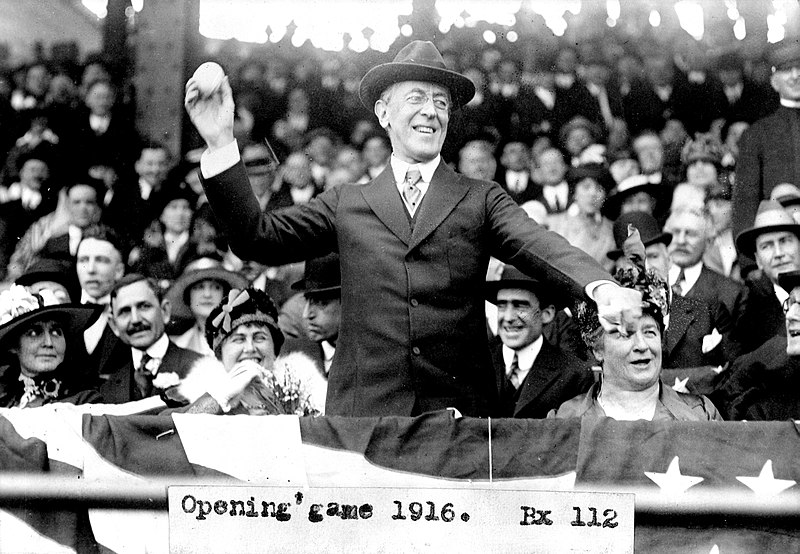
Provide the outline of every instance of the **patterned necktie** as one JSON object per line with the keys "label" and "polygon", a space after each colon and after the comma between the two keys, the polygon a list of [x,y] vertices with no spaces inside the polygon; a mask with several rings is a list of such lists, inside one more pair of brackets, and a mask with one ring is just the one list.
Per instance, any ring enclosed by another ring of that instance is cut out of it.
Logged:
{"label": "patterned necktie", "polygon": [[518,356],[515,352],[508,374],[508,379],[514,388],[514,389],[518,389],[520,384],[519,379],[519,375],[520,369],[518,361]]}
{"label": "patterned necktie", "polygon": [[416,166],[410,166],[406,174],[402,193],[405,200],[411,210],[415,209],[421,195],[421,190],[416,185],[421,179],[421,174],[419,168]]}
{"label": "patterned necktie", "polygon": [[139,398],[147,398],[151,395],[153,387],[152,385],[153,379],[153,375],[146,366],[152,358],[151,356],[146,353],[142,357],[141,361],[134,373],[134,380],[139,394]]}
{"label": "patterned necktie", "polygon": [[681,268],[676,281],[672,288],[673,294],[679,296],[683,296],[683,287],[682,285],[685,279],[685,274],[683,268]]}

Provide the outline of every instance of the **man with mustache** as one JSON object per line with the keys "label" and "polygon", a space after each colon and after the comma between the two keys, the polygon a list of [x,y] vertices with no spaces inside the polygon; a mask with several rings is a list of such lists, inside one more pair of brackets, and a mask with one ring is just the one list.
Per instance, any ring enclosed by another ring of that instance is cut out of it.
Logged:
{"label": "man with mustache", "polygon": [[686,209],[671,213],[663,229],[672,235],[672,240],[668,247],[670,262],[668,281],[673,293],[682,297],[698,299],[706,303],[711,309],[713,325],[726,341],[725,347],[726,355],[730,360],[738,356],[740,347],[737,341],[738,322],[744,307],[744,288],[734,281],[706,267],[703,262],[703,256],[712,237],[711,222],[705,214],[693,210]]}
{"label": "man with mustache", "polygon": [[171,309],[169,301],[164,299],[162,291],[156,282],[139,274],[133,273],[121,278],[110,291],[110,317],[109,324],[114,332],[127,347],[128,354],[123,363],[115,367],[109,367],[107,372],[101,373],[100,377],[104,380],[100,390],[106,402],[117,404],[142,399],[159,393],[159,376],[163,374],[163,381],[168,385],[173,385],[188,373],[195,361],[202,358],[201,354],[176,346],[164,332],[170,317]]}
{"label": "man with mustache", "polygon": [[790,213],[776,201],[766,200],[761,202],[753,226],[739,233],[736,238],[736,245],[740,254],[754,258],[759,271],[751,273],[746,279],[747,297],[746,308],[741,319],[742,352],[746,353],[754,350],[769,339],[784,332],[784,314],[782,306],[788,298],[790,291],[783,288],[779,280],[779,274],[800,269],[800,224],[796,223]]}

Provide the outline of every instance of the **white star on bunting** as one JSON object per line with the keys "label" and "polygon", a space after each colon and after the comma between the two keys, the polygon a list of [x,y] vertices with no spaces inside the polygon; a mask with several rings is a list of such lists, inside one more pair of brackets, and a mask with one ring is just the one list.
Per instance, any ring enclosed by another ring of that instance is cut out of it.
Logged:
{"label": "white star on bunting", "polygon": [[671,388],[677,392],[684,393],[689,393],[689,392],[686,386],[690,377],[686,377],[685,379],[680,379],[676,376],[674,385]]}
{"label": "white star on bunting", "polygon": [[796,481],[791,480],[775,479],[772,466],[772,460],[768,459],[764,465],[758,477],[737,476],[736,479],[743,483],[752,490],[759,496],[766,497],[772,497],[777,495],[786,489],[796,484]]}
{"label": "white star on bunting", "polygon": [[681,494],[693,486],[704,480],[702,477],[690,476],[685,476],[681,474],[679,466],[679,459],[676,455],[668,466],[666,473],[648,472],[644,472],[646,476],[658,485],[664,494]]}

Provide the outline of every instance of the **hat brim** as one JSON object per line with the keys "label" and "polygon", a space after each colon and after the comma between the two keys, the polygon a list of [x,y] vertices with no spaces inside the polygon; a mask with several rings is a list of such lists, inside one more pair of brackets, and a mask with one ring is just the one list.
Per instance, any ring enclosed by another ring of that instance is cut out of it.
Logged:
{"label": "hat brim", "polygon": [[307,289],[306,280],[302,279],[297,281],[291,285],[291,289],[301,292],[305,294],[313,294],[340,291],[342,287],[339,285],[332,286],[326,287],[322,287]]}
{"label": "hat brim", "polygon": [[432,82],[447,88],[450,92],[453,109],[457,109],[467,103],[474,97],[475,89],[473,82],[468,78],[456,72],[449,70],[417,63],[401,62],[389,62],[377,66],[368,71],[362,79],[359,88],[359,96],[362,103],[368,110],[373,111],[375,104],[384,90],[393,84],[406,81],[417,81]]}
{"label": "hat brim", "polygon": [[175,281],[166,294],[166,299],[170,301],[173,317],[181,319],[194,319],[194,316],[185,300],[186,291],[194,285],[202,281],[211,280],[226,284],[231,288],[244,289],[248,284],[247,280],[242,276],[236,273],[220,268],[207,268],[203,269],[193,270],[183,274]]}
{"label": "hat brim", "polygon": [[21,315],[0,326],[0,344],[7,348],[3,343],[17,331],[29,324],[38,320],[51,318],[64,322],[66,334],[75,334],[81,332],[97,320],[104,308],[102,306],[71,304],[57,304],[51,306],[47,306]]}
{"label": "hat brim", "polygon": [[634,194],[641,192],[647,192],[658,202],[664,193],[663,189],[663,185],[650,183],[638,185],[626,190],[615,194],[611,194],[606,198],[601,211],[613,220],[617,217],[621,208],[622,201],[626,198]]}
{"label": "hat brim", "polygon": [[569,304],[569,298],[560,293],[556,292],[554,288],[546,286],[539,282],[523,279],[499,279],[501,280],[487,281],[485,287],[485,299],[491,303],[496,305],[497,296],[498,292],[503,289],[519,289],[528,290],[536,294],[540,301],[544,299],[548,304],[553,304],[556,309],[561,309],[565,307]]}
{"label": "hat brim", "polygon": [[[667,232],[662,232],[649,240],[643,243],[644,246],[647,247],[654,244],[661,243],[667,246],[671,243],[672,238],[672,234]],[[607,255],[608,258],[615,261],[620,258],[623,254],[623,249],[616,249],[608,252]]]}
{"label": "hat brim", "polygon": [[737,235],[735,243],[739,252],[748,256],[753,257],[755,253],[755,241],[758,236],[766,233],[787,231],[794,234],[800,239],[800,224],[790,224],[782,224],[748,228]]}
{"label": "hat brim", "polygon": [[778,273],[778,283],[785,291],[790,292],[796,287],[800,286],[800,271],[787,271],[789,272]]}

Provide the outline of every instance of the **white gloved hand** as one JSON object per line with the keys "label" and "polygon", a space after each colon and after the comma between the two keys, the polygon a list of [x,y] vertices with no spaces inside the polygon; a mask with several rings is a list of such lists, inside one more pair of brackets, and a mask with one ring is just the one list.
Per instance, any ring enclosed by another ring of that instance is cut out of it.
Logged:
{"label": "white gloved hand", "polygon": [[265,369],[253,360],[245,360],[236,364],[229,372],[219,376],[209,387],[207,391],[210,396],[219,404],[223,411],[227,413],[234,407],[238,405],[238,398],[252,382],[260,380],[263,372]]}

